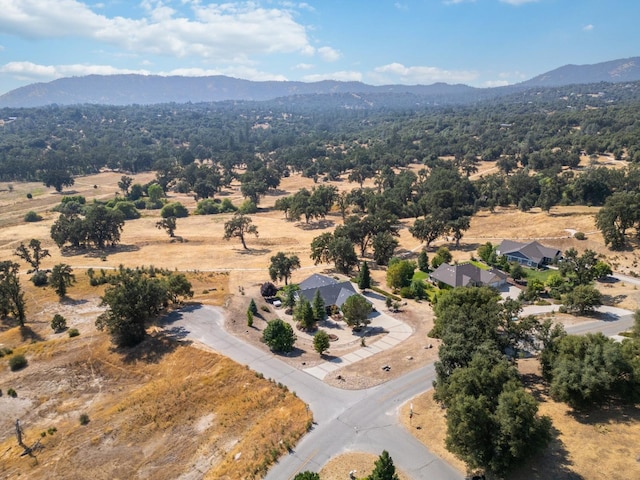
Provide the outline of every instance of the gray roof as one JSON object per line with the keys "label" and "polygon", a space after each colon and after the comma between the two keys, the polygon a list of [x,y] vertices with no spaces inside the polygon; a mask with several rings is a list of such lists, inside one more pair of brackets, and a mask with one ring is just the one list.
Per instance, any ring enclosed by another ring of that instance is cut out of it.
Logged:
{"label": "gray roof", "polygon": [[503,240],[497,250],[500,255],[510,255],[515,253],[519,253],[523,256],[538,264],[543,263],[544,258],[552,259],[560,255],[561,251],[557,249],[547,247],[536,241],[534,241],[527,243],[522,243],[509,240]]}
{"label": "gray roof", "polygon": [[299,294],[312,301],[316,291],[320,291],[320,294],[326,306],[334,305],[341,307],[350,296],[358,294],[357,293],[350,281],[339,282],[330,277],[318,274],[314,274],[299,284],[300,289]]}
{"label": "gray roof", "polygon": [[443,263],[433,272],[429,276],[432,281],[438,281],[454,287],[481,285],[488,285],[505,281],[508,275],[496,269],[484,270],[470,263],[451,265]]}

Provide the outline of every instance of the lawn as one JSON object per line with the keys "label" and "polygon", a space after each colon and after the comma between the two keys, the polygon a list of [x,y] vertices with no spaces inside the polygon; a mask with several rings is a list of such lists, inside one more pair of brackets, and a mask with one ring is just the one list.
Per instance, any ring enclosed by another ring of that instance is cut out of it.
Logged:
{"label": "lawn", "polygon": [[544,269],[540,270],[527,268],[525,266],[524,271],[525,271],[527,280],[540,280],[541,282],[546,284],[547,279],[552,275],[558,271],[554,269]]}

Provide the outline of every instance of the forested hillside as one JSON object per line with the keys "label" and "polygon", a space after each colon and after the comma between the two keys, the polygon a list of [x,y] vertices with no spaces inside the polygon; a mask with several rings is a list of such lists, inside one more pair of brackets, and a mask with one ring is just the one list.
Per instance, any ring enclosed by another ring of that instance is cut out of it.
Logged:
{"label": "forested hillside", "polygon": [[[435,205],[455,210],[446,221],[469,216],[476,208],[513,204],[525,211],[536,206],[546,210],[557,204],[603,205],[612,192],[637,190],[640,180],[635,164],[640,161],[640,82],[632,83],[579,85],[525,91],[464,106],[421,105],[412,95],[320,95],[289,97],[267,102],[233,102],[120,107],[88,105],[69,107],[54,106],[34,109],[5,109],[0,112],[0,177],[1,181],[38,180],[59,190],[73,184],[73,175],[96,172],[105,167],[133,173],[148,170],[157,170],[157,181],[165,191],[170,188],[207,199],[234,180],[241,181],[243,195],[258,205],[262,195],[278,186],[281,178],[297,171],[317,181],[343,178],[361,185],[349,198],[364,212],[381,208],[400,218],[427,216]],[[628,169],[613,169],[595,165],[578,168],[581,155],[609,155],[612,161],[630,161]],[[495,162],[497,168],[468,184],[469,176],[477,171],[480,162]],[[429,198],[428,192],[454,189],[460,199]],[[366,178],[376,178],[377,191],[361,188]],[[397,170],[412,165],[425,165],[423,172]]]}

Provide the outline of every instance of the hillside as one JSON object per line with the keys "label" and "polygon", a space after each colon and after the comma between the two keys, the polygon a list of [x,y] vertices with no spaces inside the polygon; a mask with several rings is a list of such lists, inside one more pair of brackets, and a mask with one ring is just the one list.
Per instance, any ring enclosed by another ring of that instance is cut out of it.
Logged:
{"label": "hillside", "polygon": [[519,86],[530,87],[553,87],[566,85],[605,82],[615,83],[633,81],[640,79],[640,57],[633,57],[631,58],[614,60],[590,65],[566,65],[548,72],[544,73],[524,82],[520,83]]}
{"label": "hillside", "polygon": [[290,81],[252,81],[222,76],[193,77],[142,75],[94,75],[59,79],[46,83],[36,83],[10,91],[0,97],[0,107],[35,107],[54,104],[61,105],[91,104],[119,105],[172,103],[236,101],[261,101],[305,95],[363,94],[376,95],[387,103],[406,100],[406,95],[413,95],[410,101],[414,103],[466,103],[492,97],[505,95],[531,87],[552,87],[565,85],[610,82],[614,83],[640,80],[640,56],[589,65],[567,65],[537,76],[520,84],[506,87],[484,88],[438,83],[430,85],[392,85],[374,86],[359,82],[322,81],[309,83]]}

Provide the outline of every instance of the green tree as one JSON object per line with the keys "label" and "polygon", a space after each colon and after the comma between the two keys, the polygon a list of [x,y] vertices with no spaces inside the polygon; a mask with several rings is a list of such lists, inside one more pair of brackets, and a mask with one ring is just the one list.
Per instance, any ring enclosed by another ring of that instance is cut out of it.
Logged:
{"label": "green tree", "polygon": [[388,452],[385,449],[375,462],[373,471],[367,478],[367,480],[399,480],[393,461]]}
{"label": "green tree", "polygon": [[257,315],[258,313],[258,308],[254,299],[252,298],[250,301],[248,308],[248,312],[249,310],[253,315]]}
{"label": "green tree", "polygon": [[344,303],[341,308],[346,323],[353,328],[358,328],[363,324],[369,324],[368,317],[372,310],[372,305],[363,297],[359,295],[350,295]]}
{"label": "green tree", "polygon": [[61,169],[49,169],[42,172],[42,181],[46,187],[54,187],[57,193],[61,193],[64,187],[65,187],[74,185],[75,181],[71,175],[67,170]]}
{"label": "green tree", "polygon": [[390,259],[392,258],[395,251],[399,244],[398,240],[394,236],[393,234],[388,231],[382,231],[377,233],[376,233],[372,240],[373,256],[374,261],[379,265],[387,265]]}
{"label": "green tree", "polygon": [[175,216],[170,216],[172,217],[163,218],[156,223],[156,228],[166,231],[170,238],[175,238],[175,231],[177,228],[177,221]]}
{"label": "green tree", "polygon": [[450,263],[452,260],[452,255],[448,248],[443,246],[438,248],[438,249],[431,261],[432,268],[437,269],[441,264],[446,263]]}
{"label": "green tree", "polygon": [[20,326],[24,326],[26,319],[26,304],[24,298],[24,293],[21,287],[19,279],[19,264],[9,261],[2,261],[0,264],[0,315],[5,316],[11,314]]}
{"label": "green tree", "polygon": [[72,285],[75,281],[75,277],[72,272],[72,268],[67,264],[62,263],[54,266],[52,270],[49,282],[60,299],[63,299],[66,295],[68,287]]}
{"label": "green tree", "polygon": [[311,257],[316,264],[333,262],[337,271],[344,274],[348,274],[354,266],[359,262],[352,243],[348,238],[334,235],[328,232],[314,238],[311,244]]}
{"label": "green tree", "polygon": [[58,333],[64,331],[67,327],[66,320],[63,316],[59,314],[55,314],[51,321],[50,325],[52,329],[56,333]]}
{"label": "green tree", "polygon": [[611,249],[621,249],[626,245],[627,241],[626,234],[628,229],[632,227],[640,221],[640,194],[633,192],[616,192],[608,197],[604,205],[596,215],[596,226],[601,232],[605,241],[605,245],[611,245]]}
{"label": "green tree", "polygon": [[128,176],[124,175],[123,175],[119,181],[118,182],[118,187],[126,198],[129,194],[129,191],[131,187],[133,180],[134,179]]}
{"label": "green tree", "polygon": [[147,189],[147,193],[149,197],[149,201],[154,204],[159,204],[163,199],[165,194],[164,190],[161,185],[156,183],[152,183]]}
{"label": "green tree", "polygon": [[254,322],[254,315],[251,310],[248,310],[247,313],[247,325],[248,327],[252,327]]}
{"label": "green tree", "polygon": [[526,273],[522,265],[516,262],[512,262],[510,267],[509,272],[513,280],[517,281],[521,279],[526,277]]}
{"label": "green tree", "polygon": [[27,248],[21,241],[15,252],[17,256],[32,266],[34,272],[38,272],[40,268],[40,263],[43,258],[50,257],[50,252],[46,249],[42,248],[40,240],[36,239],[31,239]]}
{"label": "green tree", "polygon": [[632,369],[624,357],[621,345],[600,333],[581,336],[568,335],[559,339],[557,346],[557,352],[554,356],[552,363],[550,393],[554,399],[565,402],[576,408],[581,408],[597,404],[601,404],[613,397],[619,397],[630,389],[632,380]]}
{"label": "green tree", "polygon": [[387,270],[386,279],[387,286],[396,290],[410,286],[411,282],[416,266],[415,262],[407,260],[401,260],[391,263]]}
{"label": "green tree", "polygon": [[578,285],[562,297],[563,303],[569,312],[576,312],[581,315],[593,311],[602,304],[602,294],[594,287],[590,285]]}
{"label": "green tree", "polygon": [[274,281],[278,280],[282,282],[283,278],[286,286],[291,277],[292,271],[300,267],[300,259],[295,255],[287,256],[284,252],[279,252],[274,256],[272,256],[270,260],[269,273],[271,280]]}
{"label": "green tree", "polygon": [[295,320],[300,323],[300,326],[305,330],[313,330],[316,326],[316,321],[313,309],[310,302],[302,295],[300,295],[296,306],[293,315]]}
{"label": "green tree", "polygon": [[146,322],[160,313],[179,295],[171,289],[175,287],[186,296],[192,295],[190,285],[185,277],[183,281],[171,282],[164,278],[164,274],[155,272],[151,275],[148,271],[140,269],[128,269],[122,268],[110,280],[111,285],[105,290],[101,304],[107,307],[106,311],[97,318],[96,326],[100,331],[105,330],[111,335],[112,341],[117,347],[130,347],[136,345],[142,341],[146,335],[145,326]]}
{"label": "green tree", "polygon": [[252,220],[248,217],[240,213],[236,213],[233,218],[224,224],[224,239],[228,240],[233,237],[239,238],[244,249],[248,249],[246,245],[245,238],[246,235],[251,234],[258,237],[258,231],[256,226],[252,224]]}
{"label": "green tree", "polygon": [[316,322],[323,321],[326,317],[326,312],[325,303],[319,290],[316,290],[313,298],[311,303],[313,312],[313,316]]}
{"label": "green tree", "polygon": [[362,265],[358,279],[358,287],[363,291],[367,289],[371,288],[371,277],[369,268],[366,260]]}
{"label": "green tree", "polygon": [[323,330],[318,330],[313,338],[313,342],[314,350],[322,356],[324,352],[330,348],[330,340],[329,336],[327,332]]}
{"label": "green tree", "polygon": [[428,256],[425,250],[421,250],[421,251],[418,257],[418,269],[423,272],[428,272],[429,270],[429,265]]}
{"label": "green tree", "polygon": [[496,258],[496,247],[490,242],[488,242],[478,247],[477,252],[479,257],[486,263],[490,265],[494,265]]}
{"label": "green tree", "polygon": [[604,267],[599,263],[605,263],[597,260],[597,255],[594,251],[587,249],[580,256],[575,248],[569,248],[565,253],[562,261],[559,266],[559,272],[575,285],[586,285],[590,283],[604,272]]}
{"label": "green tree", "polygon": [[291,325],[279,319],[276,319],[269,322],[263,332],[262,338],[263,342],[269,346],[272,351],[277,352],[290,352],[293,348],[296,338]]}
{"label": "green tree", "polygon": [[433,241],[445,234],[447,229],[446,224],[444,221],[437,219],[432,216],[428,216],[428,217],[416,219],[413,226],[408,229],[414,238],[426,243],[426,248],[428,248]]}

